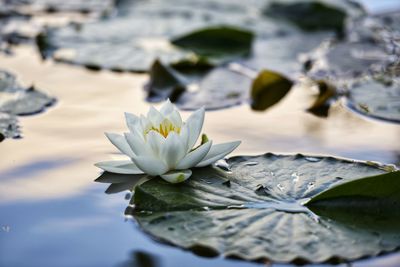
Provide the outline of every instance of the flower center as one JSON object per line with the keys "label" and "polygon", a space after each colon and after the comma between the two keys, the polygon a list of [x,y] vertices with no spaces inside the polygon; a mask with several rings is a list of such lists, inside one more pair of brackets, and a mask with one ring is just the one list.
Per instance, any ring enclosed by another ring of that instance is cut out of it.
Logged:
{"label": "flower center", "polygon": [[155,131],[159,133],[165,138],[170,134],[168,133],[174,132],[179,134],[181,129],[181,128],[176,126],[167,119],[165,120],[157,126],[153,126],[146,131],[145,134],[146,134],[151,131]]}

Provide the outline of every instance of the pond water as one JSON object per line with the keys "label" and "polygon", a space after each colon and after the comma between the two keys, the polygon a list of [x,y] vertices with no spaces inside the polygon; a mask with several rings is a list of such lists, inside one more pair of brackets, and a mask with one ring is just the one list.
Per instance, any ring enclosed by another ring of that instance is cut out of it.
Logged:
{"label": "pond water", "polygon": [[[182,250],[158,243],[142,232],[132,220],[124,217],[124,211],[129,201],[126,197],[126,192],[110,195],[105,194],[106,185],[93,182],[101,173],[93,164],[104,159],[116,159],[121,157],[103,135],[104,131],[123,132],[125,128],[122,112],[145,113],[150,105],[144,101],[145,93],[142,88],[147,79],[147,75],[104,71],[96,72],[50,61],[43,62],[35,49],[29,46],[19,46],[12,57],[0,55],[0,68],[13,72],[27,85],[33,84],[58,99],[58,104],[39,115],[20,117],[24,138],[16,140],[8,139],[0,144],[1,159],[0,164],[0,266],[163,266],[258,266],[263,265],[219,257],[204,258]],[[267,152],[329,155],[394,164],[400,165],[400,129],[398,125],[365,118],[350,111],[340,101],[332,107],[328,118],[319,118],[304,111],[312,102],[314,92],[305,90],[292,90],[284,100],[266,112],[254,112],[246,105],[206,113],[205,132],[217,143],[232,140],[242,140],[242,145],[233,153],[239,155],[255,155]],[[387,255],[355,262],[352,266],[399,266],[400,253]],[[381,6],[375,9],[376,1],[365,1],[375,10],[386,10]],[[391,5],[397,1],[384,1]],[[190,113],[183,112],[185,117]]]}

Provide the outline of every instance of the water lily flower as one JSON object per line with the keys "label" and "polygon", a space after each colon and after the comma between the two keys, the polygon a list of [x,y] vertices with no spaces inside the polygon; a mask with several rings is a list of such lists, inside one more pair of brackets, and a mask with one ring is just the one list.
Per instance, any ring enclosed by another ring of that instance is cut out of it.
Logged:
{"label": "water lily flower", "polygon": [[198,167],[203,167],[212,164],[221,159],[234,150],[241,142],[237,141],[212,145],[212,141],[204,135],[200,144],[196,146],[198,140],[203,126],[205,111],[203,107],[195,111],[184,123],[177,109],[168,99],[159,111],[153,107],[150,108],[146,116],[142,115],[139,117],[130,113],[125,113],[126,121],[128,127],[130,131],[122,135],[111,133],[106,133],[107,137],[113,145],[117,147],[123,154],[127,155],[131,159],[122,161],[108,161],[95,164],[98,167],[108,172],[124,174],[146,174],[152,176],[159,176],[163,179],[171,183],[176,183],[183,182],[191,176],[192,172],[189,168]]}

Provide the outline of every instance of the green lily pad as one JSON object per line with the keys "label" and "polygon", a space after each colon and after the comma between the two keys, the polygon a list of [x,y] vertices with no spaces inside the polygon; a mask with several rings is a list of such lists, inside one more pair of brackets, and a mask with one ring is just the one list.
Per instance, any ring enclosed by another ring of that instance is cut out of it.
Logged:
{"label": "green lily pad", "polygon": [[17,120],[16,115],[30,115],[42,112],[48,107],[54,104],[56,100],[44,93],[37,90],[33,87],[25,88],[17,82],[15,76],[8,72],[0,70],[0,132],[3,136],[16,138],[20,136],[19,128],[17,124]]}
{"label": "green lily pad", "polygon": [[358,83],[351,88],[347,103],[349,107],[366,116],[389,121],[400,123],[400,79],[395,77],[389,77],[390,84],[385,84],[385,82],[374,79],[368,79]]}
{"label": "green lily pad", "polygon": [[227,58],[246,56],[250,54],[254,37],[253,33],[249,31],[237,28],[226,26],[220,26],[218,27],[213,27],[199,30],[173,39],[171,43],[175,45],[191,51],[199,55],[223,60]]}
{"label": "green lily pad", "polygon": [[25,88],[18,84],[18,83],[13,75],[9,73],[4,71],[0,71],[0,94],[2,95],[2,99],[0,102],[0,112],[13,114],[16,115],[29,115],[37,113],[44,111],[48,107],[55,103],[55,98],[49,96],[37,90],[33,87]]}
{"label": "green lily pad", "polygon": [[292,81],[283,76],[278,73],[267,70],[262,70],[254,80],[251,89],[252,109],[260,111],[267,109],[278,102],[289,92],[292,87],[293,83]]}
{"label": "green lily pad", "polygon": [[[341,198],[349,198],[354,197],[377,200],[385,203],[387,207],[392,208],[400,205],[400,171],[394,171],[388,173],[372,176],[343,183],[327,190],[313,197],[306,205],[309,206],[318,202]],[[391,212],[399,212],[400,210],[394,210]],[[369,205],[365,208],[372,208]]]}
{"label": "green lily pad", "polygon": [[5,1],[0,1],[9,8],[12,8],[13,10],[20,11],[31,14],[39,12],[78,12],[85,13],[94,12],[101,13],[106,11],[110,11],[114,6],[114,0],[92,0],[88,1],[74,0],[65,1],[61,0],[7,0]]}
{"label": "green lily pad", "polygon": [[243,65],[247,66],[252,69],[260,71],[263,69],[267,69],[279,72],[293,79],[297,78],[303,70],[303,62],[306,55],[319,47],[324,40],[332,38],[333,36],[332,32],[324,31],[325,32],[309,33],[294,33],[286,35],[262,39],[255,43],[253,50],[253,56],[243,61]]}
{"label": "green lily pad", "polygon": [[337,184],[361,178],[385,173],[383,165],[379,167],[366,163],[330,157],[295,155],[277,155],[269,153],[261,156],[239,156],[228,159],[225,168],[210,167],[193,170],[193,176],[182,184],[172,185],[157,178],[152,179],[136,187],[134,197],[135,211],[130,210],[144,231],[164,242],[183,248],[210,255],[221,254],[225,256],[251,260],[271,260],[275,262],[293,262],[297,263],[335,261],[348,261],[392,251],[400,247],[400,233],[398,225],[394,230],[370,228],[317,215],[302,204],[311,198]]}
{"label": "green lily pad", "polygon": [[375,73],[380,73],[385,70],[388,65],[396,61],[398,50],[398,46],[396,39],[400,32],[393,24],[397,20],[393,19],[400,14],[395,12],[394,15],[370,16],[366,16],[359,18],[353,18],[348,26],[347,39],[340,42],[334,40],[328,43],[322,43],[320,47],[314,50],[316,52],[310,54],[312,65],[311,69],[308,75],[317,79],[329,79],[329,81],[340,87],[346,86],[355,79]]}
{"label": "green lily pad", "polygon": [[[182,109],[189,110],[197,109],[204,106],[208,110],[224,108],[239,104],[248,99],[248,89],[251,83],[251,79],[245,75],[234,70],[229,67],[221,67],[209,69],[205,66],[186,65],[187,68],[181,69],[182,65],[175,65],[169,66],[156,59],[150,71],[150,78],[146,88],[148,92],[148,100],[152,102],[155,101],[162,101],[168,98]],[[191,64],[188,62],[180,64]]]}
{"label": "green lily pad", "polygon": [[306,205],[315,213],[321,216],[337,221],[355,226],[359,228],[368,229],[372,231],[377,231],[386,235],[385,239],[392,240],[393,243],[397,237],[393,232],[400,232],[400,208],[400,172],[399,170],[382,174],[351,181],[340,184],[329,189],[313,197]]}
{"label": "green lily pad", "polygon": [[[194,0],[186,1],[176,0],[173,4],[163,1],[153,1],[133,2],[122,4],[119,8],[118,16],[84,24],[78,28],[70,26],[54,30],[48,33],[49,38],[48,42],[53,47],[60,48],[53,56],[58,60],[83,65],[97,66],[99,68],[123,70],[140,72],[148,71],[155,59],[159,58],[166,63],[175,62],[190,56],[192,52],[182,49],[170,43],[170,40],[189,49],[198,51],[201,45],[203,51],[220,50],[221,45],[220,41],[217,48],[205,47],[203,40],[196,37],[199,33],[192,33],[204,28],[200,34],[208,36],[212,33],[223,32],[227,34],[223,40],[234,40],[243,49],[243,40],[247,41],[249,35],[248,31],[254,31],[272,34],[278,30],[278,26],[263,18],[260,9],[265,4],[261,1],[244,2],[237,0],[227,2],[215,0],[200,1]],[[197,40],[188,47],[179,36],[189,35],[191,40]],[[229,27],[215,28],[221,25],[230,25]],[[242,28],[245,30],[235,29],[231,27]]]}

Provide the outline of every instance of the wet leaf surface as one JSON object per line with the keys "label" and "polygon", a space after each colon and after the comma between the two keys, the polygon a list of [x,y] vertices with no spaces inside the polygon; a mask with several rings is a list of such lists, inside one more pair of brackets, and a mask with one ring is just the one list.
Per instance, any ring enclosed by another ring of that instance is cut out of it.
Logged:
{"label": "wet leaf surface", "polygon": [[[329,157],[320,157],[299,155],[289,156],[270,154],[260,156],[240,156],[231,158],[227,161],[229,166],[228,170],[212,167],[196,169],[190,179],[179,185],[171,185],[157,178],[152,179],[136,187],[134,198],[135,210],[131,211],[144,231],[164,242],[188,249],[207,251],[213,255],[217,254],[249,260],[258,260],[267,259],[278,262],[303,262],[345,261],[392,251],[398,248],[400,244],[399,225],[392,225],[392,228],[377,227],[371,228],[365,223],[364,227],[360,227],[360,222],[354,218],[346,223],[323,216],[319,217],[300,204],[336,184],[385,173],[383,169],[365,163]],[[391,222],[383,216],[378,218],[383,225]]]}

